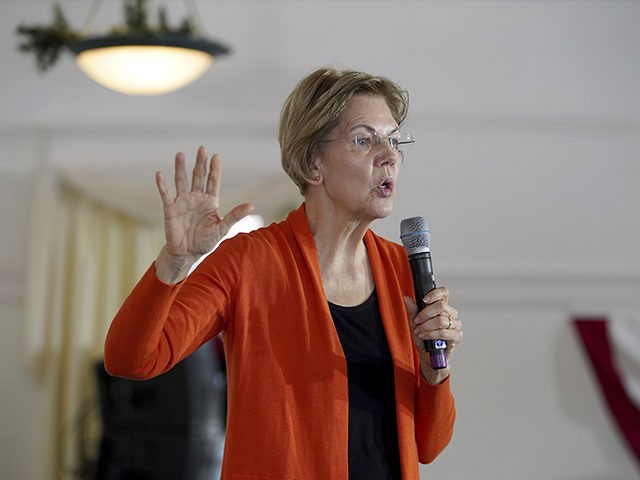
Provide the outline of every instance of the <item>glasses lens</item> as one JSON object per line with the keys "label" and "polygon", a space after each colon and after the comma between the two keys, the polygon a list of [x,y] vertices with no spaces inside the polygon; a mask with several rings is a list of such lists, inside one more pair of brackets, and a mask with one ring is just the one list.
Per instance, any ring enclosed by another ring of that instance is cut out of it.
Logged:
{"label": "glasses lens", "polygon": [[363,132],[356,134],[353,138],[353,142],[356,148],[364,152],[367,152],[381,144],[383,140],[387,140],[391,147],[399,151],[406,151],[412,148],[415,139],[408,133],[400,132],[393,134],[388,137],[382,137],[376,132],[371,132]]}
{"label": "glasses lens", "polygon": [[408,133],[401,132],[393,137],[395,143],[394,147],[400,151],[406,151],[410,150],[415,142],[414,138]]}

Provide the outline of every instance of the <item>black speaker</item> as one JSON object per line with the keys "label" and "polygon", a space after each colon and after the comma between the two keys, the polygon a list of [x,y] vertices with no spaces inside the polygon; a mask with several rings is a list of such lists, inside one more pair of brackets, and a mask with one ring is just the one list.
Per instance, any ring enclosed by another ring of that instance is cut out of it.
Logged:
{"label": "black speaker", "polygon": [[97,366],[97,375],[103,433],[96,469],[95,480],[209,480],[214,478],[219,469],[217,450],[224,433],[224,410],[225,392],[220,383],[221,367],[212,343],[203,346],[163,375],[146,381],[137,381],[114,377],[107,374],[102,363]]}

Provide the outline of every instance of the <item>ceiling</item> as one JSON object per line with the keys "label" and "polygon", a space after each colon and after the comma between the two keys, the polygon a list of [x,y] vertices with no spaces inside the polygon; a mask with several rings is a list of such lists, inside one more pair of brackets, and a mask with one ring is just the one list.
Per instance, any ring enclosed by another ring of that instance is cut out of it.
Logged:
{"label": "ceiling", "polygon": [[[173,127],[274,129],[279,109],[287,93],[303,75],[318,66],[329,64],[389,75],[411,91],[411,118],[419,122],[484,122],[564,124],[577,121],[592,125],[637,126],[640,115],[640,1],[502,1],[352,1],[200,0],[197,4],[208,35],[232,45],[233,55],[222,58],[202,79],[182,90],[159,97],[130,97],[103,89],[79,72],[68,54],[46,74],[37,73],[33,57],[18,53],[15,27],[19,24],[47,24],[52,18],[53,0],[0,0],[2,78],[0,128],[85,129],[134,125],[141,128]],[[113,0],[103,3],[92,30],[96,32],[122,21],[121,2]],[[85,0],[61,1],[69,22],[76,30],[84,26],[91,3]],[[187,13],[184,1],[151,2],[152,8],[166,4],[175,22]]]}

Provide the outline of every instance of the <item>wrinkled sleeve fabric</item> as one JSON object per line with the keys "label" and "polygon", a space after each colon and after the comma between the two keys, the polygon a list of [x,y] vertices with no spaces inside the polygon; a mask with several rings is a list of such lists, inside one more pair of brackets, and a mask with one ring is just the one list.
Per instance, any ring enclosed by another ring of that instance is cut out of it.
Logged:
{"label": "wrinkled sleeve fabric", "polygon": [[[240,260],[232,258],[222,250],[211,255],[186,279],[177,285],[166,285],[158,279],[153,264],[145,273],[126,299],[111,324],[105,343],[105,368],[112,375],[135,379],[148,379],[164,373],[222,330],[232,308],[233,291],[237,276],[235,265]],[[215,264],[225,264],[225,269],[216,269]]]}
{"label": "wrinkled sleeve fabric", "polygon": [[416,410],[415,428],[419,459],[420,463],[431,463],[445,448],[449,443],[453,434],[456,413],[453,395],[450,388],[450,376],[440,385],[432,385],[426,382],[420,374],[420,377],[416,399]]}

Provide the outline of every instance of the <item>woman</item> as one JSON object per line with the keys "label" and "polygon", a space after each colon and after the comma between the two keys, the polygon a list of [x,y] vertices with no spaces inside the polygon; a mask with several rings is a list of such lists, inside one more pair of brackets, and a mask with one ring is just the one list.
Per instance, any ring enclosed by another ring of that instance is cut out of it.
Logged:
{"label": "woman", "polygon": [[444,287],[436,288],[425,297],[426,308],[418,313],[405,249],[369,231],[370,222],[391,214],[396,180],[403,158],[401,150],[414,140],[399,130],[408,108],[406,93],[390,80],[363,73],[322,68],[300,81],[283,106],[279,133],[283,167],[303,193],[304,202],[282,222],[225,241],[186,278],[187,272],[200,256],[210,250],[234,223],[252,211],[249,204],[238,205],[223,217],[218,212],[221,165],[218,155],[212,155],[207,173],[207,150],[199,148],[189,189],[183,154],[175,155],[175,197],[171,194],[162,172],[155,175],[165,214],[166,243],[156,260],[126,300],[109,330],[105,351],[105,367],[114,375],[145,379],[163,373],[218,333],[222,333],[227,358],[228,413],[222,478],[263,479],[419,479],[418,462],[430,462],[446,447],[452,434],[455,410],[449,383],[449,368],[432,370],[423,340],[445,338],[448,358],[462,338],[461,323]]}

